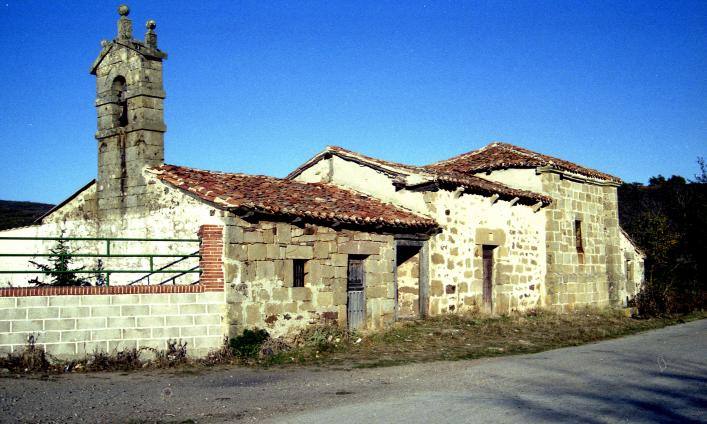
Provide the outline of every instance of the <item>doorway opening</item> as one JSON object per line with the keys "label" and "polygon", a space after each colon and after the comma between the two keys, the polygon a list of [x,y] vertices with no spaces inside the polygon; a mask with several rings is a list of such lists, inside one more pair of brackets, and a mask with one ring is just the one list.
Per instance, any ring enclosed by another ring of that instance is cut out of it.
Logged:
{"label": "doorway opening", "polygon": [[496,246],[488,245],[482,245],[482,287],[483,307],[485,312],[489,313],[493,313],[493,273],[494,269],[493,265],[494,261],[494,257],[493,252]]}
{"label": "doorway opening", "polygon": [[396,251],[396,259],[397,291],[396,295],[397,303],[397,315],[398,319],[414,319],[420,317],[420,264],[421,248],[418,246],[402,246],[398,245]]}
{"label": "doorway opening", "polygon": [[348,328],[353,330],[365,327],[366,308],[365,295],[365,278],[364,261],[365,257],[351,254],[348,258],[347,283],[347,318]]}

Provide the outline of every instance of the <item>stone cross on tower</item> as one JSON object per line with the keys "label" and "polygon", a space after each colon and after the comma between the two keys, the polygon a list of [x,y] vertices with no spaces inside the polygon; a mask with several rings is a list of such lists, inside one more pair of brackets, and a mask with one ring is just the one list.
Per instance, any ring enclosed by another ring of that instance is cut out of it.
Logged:
{"label": "stone cross on tower", "polygon": [[166,130],[163,113],[163,101],[165,97],[162,80],[162,62],[168,56],[157,48],[156,22],[152,20],[148,21],[146,38],[144,42],[132,38],[132,24],[127,6],[119,6],[118,34],[114,40],[102,42],[102,50],[89,71],[96,76],[97,92],[96,105],[98,117],[98,130],[95,137],[98,141],[98,164],[97,191],[99,211],[104,214],[123,213],[129,208],[142,206],[145,202],[145,180],[143,172],[147,167],[162,165],[164,158],[164,134]]}

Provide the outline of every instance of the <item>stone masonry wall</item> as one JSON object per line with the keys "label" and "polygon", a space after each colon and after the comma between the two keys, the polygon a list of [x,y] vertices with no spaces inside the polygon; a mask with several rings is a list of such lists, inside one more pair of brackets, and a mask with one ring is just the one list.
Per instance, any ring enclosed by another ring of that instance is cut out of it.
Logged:
{"label": "stone masonry wall", "polygon": [[[570,175],[566,177],[554,172],[538,174],[535,169],[509,169],[479,175],[515,187],[538,191],[551,196],[555,201],[545,211],[547,218],[547,229],[548,295],[545,305],[561,310],[583,305],[603,306],[625,304],[627,297],[632,297],[643,280],[643,263],[640,255],[622,233],[618,222],[618,200],[616,187],[603,181],[598,181]],[[581,221],[584,250],[581,260],[576,247],[575,220]]]}
{"label": "stone masonry wall", "polygon": [[[545,173],[540,176],[543,184],[543,191],[554,199],[553,204],[546,209],[547,221],[547,241],[548,245],[547,260],[548,267],[547,280],[548,295],[546,305],[562,310],[569,309],[582,305],[605,306],[609,304],[609,287],[607,275],[607,246],[612,245],[607,238],[607,225],[604,198],[605,187],[598,185],[577,182],[566,179],[555,173]],[[575,220],[581,220],[582,241],[584,253],[581,262],[576,245]]]}
{"label": "stone masonry wall", "polygon": [[[314,182],[325,181],[354,189],[380,199],[434,218],[442,227],[442,232],[432,237],[429,242],[429,314],[433,315],[457,311],[480,310],[482,292],[480,246],[484,244],[496,245],[493,282],[494,312],[503,313],[513,310],[533,308],[540,305],[545,292],[545,215],[542,211],[536,212],[529,206],[515,205],[503,200],[492,202],[490,198],[473,194],[464,194],[457,196],[452,192],[443,190],[421,192],[396,189],[390,176],[371,168],[334,156],[330,159],[322,160],[299,175],[297,180]],[[498,235],[499,239],[494,241],[479,237],[490,232]]]}
{"label": "stone masonry wall", "polygon": [[[311,324],[328,323],[346,326],[347,282],[348,255],[367,255],[364,262],[367,314],[366,328],[381,328],[394,320],[393,271],[394,263],[393,236],[367,233],[349,230],[335,230],[324,226],[305,225],[301,226],[264,221],[251,223],[237,217],[230,217],[226,228],[225,275],[228,307],[228,321],[231,327],[230,334],[235,336],[245,328],[266,328],[273,336],[285,335]],[[293,262],[296,258],[306,260],[304,287],[293,287]]]}
{"label": "stone masonry wall", "polygon": [[[96,137],[98,141],[98,173],[97,178],[99,210],[109,216],[122,213],[127,209],[144,206],[147,200],[145,195],[146,183],[143,168],[147,166],[158,166],[164,162],[164,133],[166,129],[163,118],[164,113],[163,104],[164,94],[161,61],[146,58],[142,53],[118,43],[114,43],[95,69],[96,79],[96,107],[98,116]],[[119,119],[123,111],[122,100],[127,103],[127,123],[120,124]],[[116,78],[123,78],[125,82],[125,91],[121,93],[117,91]]]}
{"label": "stone masonry wall", "polygon": [[32,296],[14,297],[0,297],[0,354],[16,351],[24,347],[30,334],[35,335],[38,345],[45,347],[48,353],[60,358],[79,358],[98,350],[110,353],[127,348],[146,348],[165,349],[167,339],[177,339],[188,343],[188,354],[201,357],[210,350],[220,348],[225,332],[221,318],[224,311],[224,292],[205,292],[200,293],[172,293]]}
{"label": "stone masonry wall", "polygon": [[617,187],[611,186],[603,186],[603,198],[604,222],[605,239],[606,247],[606,261],[609,301],[610,305],[619,306],[623,300],[620,296],[621,288],[625,286],[626,282],[626,275],[623,271],[624,266],[624,258],[621,251],[620,241],[621,231],[619,224],[618,207],[618,198]]}
{"label": "stone masonry wall", "polygon": [[[429,212],[443,227],[443,232],[430,239],[430,311],[432,315],[457,311],[483,311],[482,245],[497,246],[494,250],[492,283],[493,289],[492,294],[493,310],[488,312],[501,314],[513,311],[530,309],[540,306],[541,298],[544,293],[545,262],[544,219],[542,212],[534,212],[528,206],[511,206],[505,201],[491,202],[489,198],[476,195],[464,195],[458,198],[448,191],[426,192],[424,196],[428,204]],[[489,233],[495,236],[489,240]]]}
{"label": "stone masonry wall", "polygon": [[397,267],[398,301],[398,318],[417,318],[419,315],[420,301],[420,289],[419,285],[420,279],[420,258],[421,251],[408,259]]}

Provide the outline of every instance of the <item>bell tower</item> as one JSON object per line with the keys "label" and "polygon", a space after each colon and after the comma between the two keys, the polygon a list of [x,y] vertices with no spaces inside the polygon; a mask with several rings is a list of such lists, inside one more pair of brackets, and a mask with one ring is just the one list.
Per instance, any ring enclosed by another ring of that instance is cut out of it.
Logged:
{"label": "bell tower", "polygon": [[95,135],[98,146],[98,167],[97,184],[98,210],[103,213],[117,212],[121,213],[127,209],[145,205],[145,180],[143,172],[146,168],[163,164],[164,158],[164,135],[166,128],[164,122],[163,105],[165,94],[163,87],[162,66],[167,54],[157,48],[156,22],[152,20],[147,21],[145,41],[133,39],[132,22],[128,17],[130,9],[122,4],[118,9],[119,16],[117,37],[111,41],[101,41],[102,50],[92,65],[90,73],[96,76],[97,97],[95,102],[98,118],[98,130]]}

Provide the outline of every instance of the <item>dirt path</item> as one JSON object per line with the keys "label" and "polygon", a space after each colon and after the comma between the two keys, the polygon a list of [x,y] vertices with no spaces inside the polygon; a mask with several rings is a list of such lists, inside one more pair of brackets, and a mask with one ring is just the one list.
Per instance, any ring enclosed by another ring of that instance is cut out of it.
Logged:
{"label": "dirt path", "polygon": [[588,422],[629,421],[691,422],[706,418],[704,408],[707,400],[707,319],[610,341],[535,354],[482,360],[417,364],[386,368],[347,370],[338,369],[294,368],[259,370],[236,368],[212,369],[195,374],[182,372],[156,372],[77,374],[41,379],[0,378],[0,421],[5,422],[181,422],[188,420],[199,422],[267,421],[276,422],[480,422],[560,421],[578,417]]}

